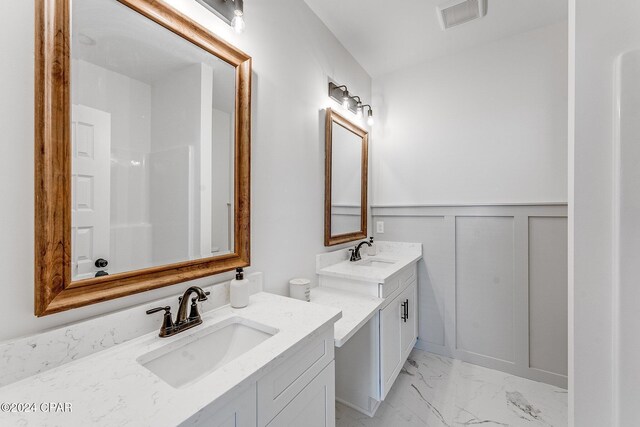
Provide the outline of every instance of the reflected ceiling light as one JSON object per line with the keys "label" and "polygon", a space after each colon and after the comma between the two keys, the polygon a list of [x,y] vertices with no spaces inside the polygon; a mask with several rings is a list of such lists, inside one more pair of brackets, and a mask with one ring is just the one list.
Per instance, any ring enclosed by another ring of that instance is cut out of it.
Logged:
{"label": "reflected ceiling light", "polygon": [[244,19],[244,13],[243,0],[195,0],[199,3],[212,12],[232,27],[235,32],[239,34],[243,32],[246,26]]}

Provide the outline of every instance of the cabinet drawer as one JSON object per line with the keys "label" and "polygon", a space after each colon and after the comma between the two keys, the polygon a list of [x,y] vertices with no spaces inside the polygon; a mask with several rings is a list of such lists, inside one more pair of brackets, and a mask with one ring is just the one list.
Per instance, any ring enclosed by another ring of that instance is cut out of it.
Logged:
{"label": "cabinet drawer", "polygon": [[334,360],[334,341],[333,328],[328,328],[324,333],[291,357],[287,358],[285,362],[259,380],[257,386],[258,426],[265,426],[286,406],[291,402],[300,391],[328,365]]}
{"label": "cabinet drawer", "polygon": [[334,379],[335,365],[333,361],[328,366],[303,389],[274,419],[270,421],[267,427],[297,427],[301,426],[310,427],[335,427],[335,383]]}
{"label": "cabinet drawer", "polygon": [[407,287],[411,282],[416,280],[417,274],[417,266],[415,263],[408,266],[399,273],[399,278],[400,288],[403,289]]}
{"label": "cabinet drawer", "polygon": [[229,401],[224,398],[220,402],[207,406],[184,422],[179,425],[179,427],[255,427],[257,419],[255,402],[256,394],[256,388],[254,384],[247,390]]}
{"label": "cabinet drawer", "polygon": [[399,288],[399,282],[398,275],[386,280],[385,284],[380,284],[379,297],[382,298],[387,298],[391,295],[395,293]]}
{"label": "cabinet drawer", "polygon": [[401,290],[406,288],[411,283],[417,279],[417,266],[415,263],[406,267],[385,282],[385,284],[380,285],[380,289],[379,296],[382,298],[386,298],[390,296],[400,289]]}

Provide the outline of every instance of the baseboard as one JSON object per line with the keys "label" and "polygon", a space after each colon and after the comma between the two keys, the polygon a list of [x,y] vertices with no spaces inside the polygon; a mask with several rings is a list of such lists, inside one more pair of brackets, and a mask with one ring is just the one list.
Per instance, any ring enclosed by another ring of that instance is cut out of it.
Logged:
{"label": "baseboard", "polygon": [[370,417],[374,417],[376,412],[379,407],[381,402],[376,400],[370,397],[370,401],[374,402],[373,408],[370,412],[337,397],[336,396],[335,400],[340,403],[354,410]]}
{"label": "baseboard", "polygon": [[431,353],[451,358],[455,358],[454,357],[450,350],[445,346],[432,343],[423,340],[419,338],[416,343],[415,348]]}
{"label": "baseboard", "polygon": [[418,339],[415,348],[430,353],[442,356],[487,368],[504,372],[523,378],[552,385],[560,388],[567,389],[568,381],[567,376],[530,367],[519,366],[513,363],[469,352],[458,350],[453,353],[447,348],[443,346],[431,343]]}

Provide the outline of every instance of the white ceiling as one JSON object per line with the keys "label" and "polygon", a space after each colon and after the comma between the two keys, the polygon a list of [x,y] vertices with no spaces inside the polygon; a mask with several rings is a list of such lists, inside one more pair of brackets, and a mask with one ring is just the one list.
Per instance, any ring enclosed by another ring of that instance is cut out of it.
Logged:
{"label": "white ceiling", "polygon": [[488,0],[488,14],[482,18],[445,31],[441,30],[435,7],[447,0],[304,0],[373,78],[392,71],[438,57],[452,54],[505,37],[566,20],[567,16],[567,0]]}

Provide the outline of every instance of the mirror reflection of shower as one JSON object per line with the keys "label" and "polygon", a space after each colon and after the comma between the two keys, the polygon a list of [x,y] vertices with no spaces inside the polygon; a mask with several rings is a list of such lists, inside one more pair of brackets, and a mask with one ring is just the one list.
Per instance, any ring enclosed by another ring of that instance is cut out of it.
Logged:
{"label": "mirror reflection of shower", "polygon": [[84,0],[73,3],[72,38],[72,134],[73,145],[72,268],[73,280],[140,269],[234,252],[235,68],[115,1]]}

